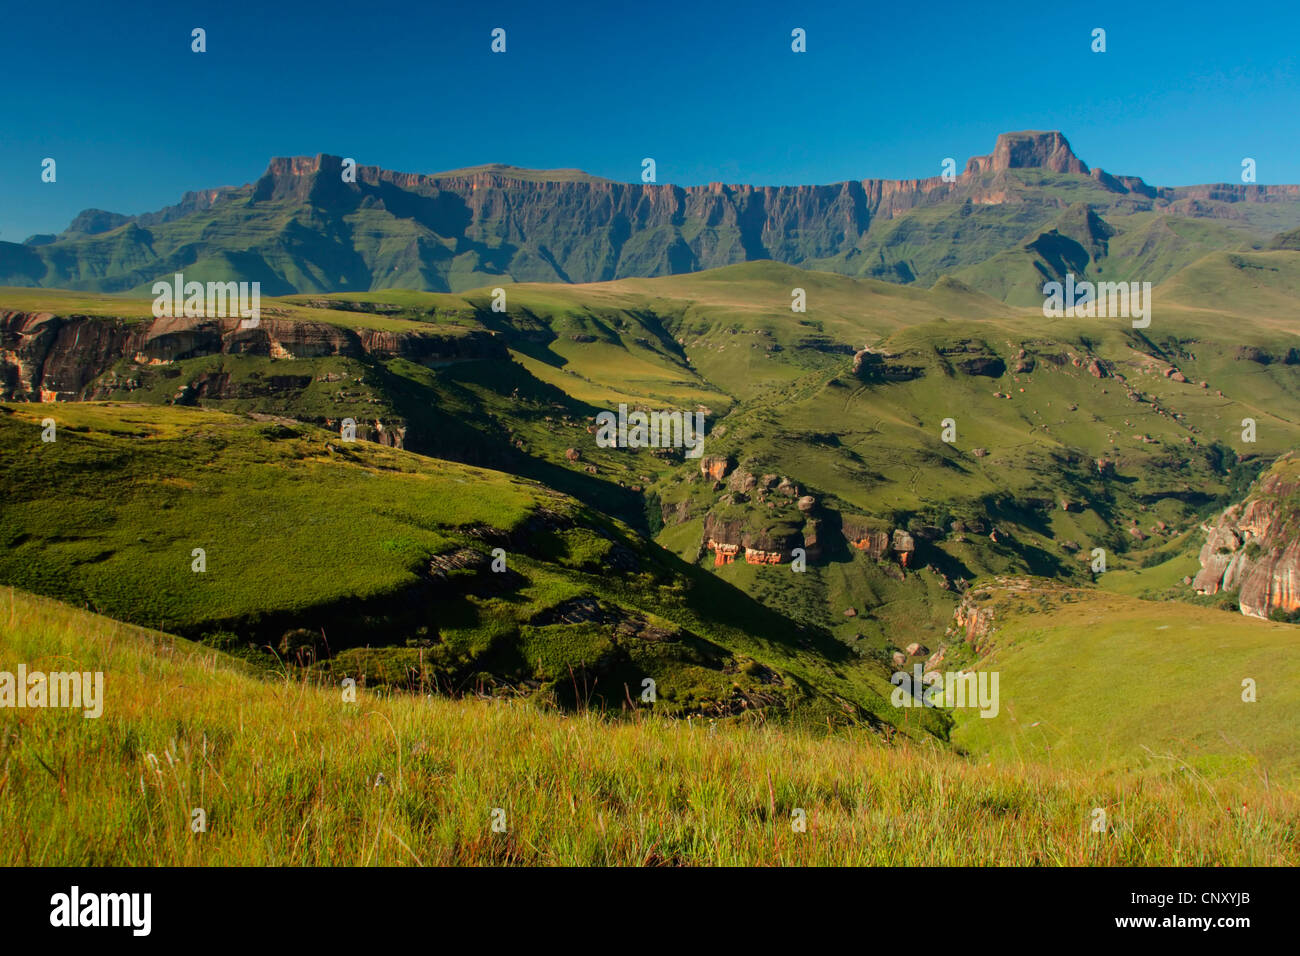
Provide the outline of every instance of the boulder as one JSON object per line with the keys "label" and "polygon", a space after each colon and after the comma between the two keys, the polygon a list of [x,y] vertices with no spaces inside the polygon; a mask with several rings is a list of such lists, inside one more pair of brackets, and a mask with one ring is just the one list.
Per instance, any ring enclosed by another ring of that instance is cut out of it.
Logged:
{"label": "boulder", "polygon": [[723,456],[706,456],[701,459],[700,469],[703,476],[714,481],[721,481],[727,474],[731,466],[730,460]]}

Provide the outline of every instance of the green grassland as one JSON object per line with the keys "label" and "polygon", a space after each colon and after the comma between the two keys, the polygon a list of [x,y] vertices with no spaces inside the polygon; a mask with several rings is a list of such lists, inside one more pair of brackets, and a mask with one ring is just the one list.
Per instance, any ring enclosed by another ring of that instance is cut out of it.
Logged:
{"label": "green grassland", "polygon": [[[1106,766],[1161,769],[1196,780],[1223,776],[1253,780],[1265,788],[1272,784],[1294,785],[1300,770],[1294,715],[1300,703],[1300,631],[1295,626],[1262,621],[1184,603],[1147,601],[1039,580],[972,591],[977,604],[993,613],[993,634],[982,639],[978,669],[1000,672],[1001,711],[995,718],[979,717],[976,711],[959,710],[953,743],[976,759],[1001,765],[1018,763],[1066,768]],[[1243,701],[1243,680],[1255,683],[1257,700]]]}
{"label": "green grassland", "polygon": [[[98,723],[51,712],[21,712],[0,745],[0,828],[14,863],[757,863],[1294,864],[1300,857],[1294,626],[1244,619],[1189,593],[1205,521],[1243,495],[1264,466],[1300,444],[1300,395],[1291,304],[1300,287],[1300,252],[1215,252],[1156,287],[1150,328],[1119,319],[1049,319],[946,278],[925,289],[757,262],[701,273],[574,286],[506,284],[506,311],[492,311],[493,285],[456,294],[391,290],[266,298],[264,315],[408,334],[490,331],[503,338],[509,356],[423,363],[405,358],[208,354],[150,366],[124,355],[87,389],[109,402],[0,403],[0,582],[15,588],[0,618],[0,663],[76,659],[104,665],[114,705]],[[803,526],[794,496],[732,495],[680,452],[597,448],[593,416],[618,405],[707,411],[706,454],[814,497],[822,553],[800,574],[786,564],[714,566],[702,539],[708,518],[783,539]],[[1000,715],[891,706],[892,654],[915,641],[948,665],[1000,673]],[[138,321],[150,316],[148,298],[0,289],[0,309]],[[916,536],[910,564],[856,550],[839,531],[843,523]],[[973,647],[951,624],[960,602],[991,609],[994,629]],[[395,447],[338,437],[342,417],[377,426]],[[207,806],[210,833],[190,833],[187,807]],[[339,702],[342,677],[362,682],[359,706]],[[508,810],[509,833],[490,832],[490,807]],[[1114,822],[1106,836],[1088,829],[1095,807]],[[789,829],[793,808],[808,810],[808,833]],[[790,312],[792,289],[806,290],[808,312]],[[1258,702],[1241,701],[1242,679],[1258,681]],[[1066,210],[1061,229],[1098,228]],[[1106,573],[1090,570],[1092,548],[1107,552]],[[44,418],[56,420],[57,442],[40,441]],[[657,685],[655,704],[639,700],[646,677]],[[1257,441],[1242,440],[1244,417],[1256,419]],[[509,571],[487,567],[499,546]]]}
{"label": "green grassland", "polygon": [[[148,289],[142,289],[132,294],[117,294],[59,289],[41,289],[14,287],[0,287],[0,299],[4,309],[25,312],[126,320],[130,322],[152,320],[154,298]],[[422,332],[425,326],[377,313],[359,314],[333,308],[314,308],[289,298],[278,299],[267,296],[260,301],[261,315],[266,318],[289,321],[318,322],[343,328],[399,332]],[[210,281],[194,275],[186,274],[189,281]]]}
{"label": "green grassland", "polygon": [[[268,306],[368,327],[385,320],[408,329],[488,329],[505,339],[511,358],[422,365],[407,360],[340,357],[286,360],[251,354],[207,356],[147,367],[124,358],[94,386],[106,398],[169,404],[182,386],[221,376],[227,387],[196,404],[231,413],[281,417],[334,429],[343,417],[384,425],[408,450],[504,471],[543,483],[648,535],[687,563],[711,561],[700,549],[704,517],[726,510],[696,464],[674,449],[659,453],[598,448],[591,425],[597,412],[626,402],[633,407],[708,411],[707,455],[723,455],[752,472],[785,475],[816,498],[826,525],[825,558],[803,577],[784,567],[725,567],[712,572],[787,618],[830,631],[851,657],[874,656],[942,632],[958,593],[941,583],[996,574],[1043,574],[1089,584],[1088,555],[1099,546],[1115,575],[1177,558],[1180,572],[1163,586],[1174,592],[1197,548],[1194,531],[1270,460],[1300,443],[1300,386],[1286,358],[1297,341],[1282,306],[1300,285],[1300,253],[1214,253],[1155,289],[1151,327],[1139,330],[1123,319],[1045,319],[1039,309],[1010,307],[946,278],[928,289],[755,262],[694,274],[581,285],[507,284],[505,312],[492,311],[492,287],[456,294],[391,290],[268,299]],[[841,545],[834,528],[849,516],[924,534],[916,567],[905,574]],[[907,373],[895,379],[853,374],[853,353],[867,344]],[[770,517],[758,502],[729,511],[759,529]],[[13,304],[35,309],[45,292],[24,289]],[[1242,442],[1241,420],[1257,419],[1257,442]],[[789,311],[794,288],[805,289],[808,312]],[[956,442],[940,440],[944,419],[955,421]],[[985,374],[968,370],[970,360],[995,363]],[[121,297],[99,297],[98,308],[109,310]],[[956,532],[956,521],[985,530]]]}
{"label": "green grassland", "polygon": [[[530,480],[362,442],[346,443],[312,426],[255,420],[196,409],[80,403],[58,406],[0,405],[6,504],[0,523],[0,579],[132,622],[168,629],[273,668],[296,664],[408,687],[505,687],[619,708],[647,677],[656,681],[662,710],[732,716],[751,710],[797,711],[814,721],[894,722],[884,667],[848,653],[822,629],[796,625],[575,501]],[[54,411],[58,440],[41,442],[42,419]],[[498,546],[508,562],[505,574],[484,567]],[[205,571],[194,571],[195,548],[204,549]],[[936,714],[926,729],[942,734],[945,719]]]}
{"label": "green grassland", "polygon": [[[338,687],[285,678],[263,679],[211,649],[7,589],[0,597],[0,665],[104,671],[106,702],[101,719],[50,709],[6,710],[0,746],[0,861],[5,865],[770,865],[1296,865],[1300,860],[1300,795],[1281,785],[1208,776],[1159,763],[1142,772],[1027,763],[1005,766],[971,762],[932,746],[858,731],[829,735],[776,724],[716,727],[706,720],[609,720],[592,711],[565,715],[507,700],[463,700],[361,692],[347,704]],[[1091,829],[1098,808],[1108,816],[1104,833]],[[494,808],[504,811],[504,832],[492,831]],[[195,808],[204,810],[206,829],[194,830]],[[794,828],[800,810],[807,828]]]}

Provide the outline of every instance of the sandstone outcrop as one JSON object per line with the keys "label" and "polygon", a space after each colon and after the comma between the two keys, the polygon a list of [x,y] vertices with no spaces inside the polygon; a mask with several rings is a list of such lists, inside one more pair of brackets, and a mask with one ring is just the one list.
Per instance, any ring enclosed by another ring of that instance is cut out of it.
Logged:
{"label": "sandstone outcrop", "polygon": [[794,530],[786,531],[750,527],[748,522],[739,518],[722,518],[711,511],[704,519],[703,547],[715,554],[715,567],[729,564],[739,558],[750,564],[777,564],[791,560],[793,548],[805,546],[804,534]]}
{"label": "sandstone outcrop", "polygon": [[1199,557],[1202,568],[1191,584],[1198,593],[1236,592],[1241,613],[1266,619],[1276,608],[1288,613],[1300,610],[1300,456],[1293,452],[1278,461],[1258,479],[1243,502],[1228,507],[1213,524],[1206,527],[1207,537]]}
{"label": "sandstone outcrop", "polygon": [[732,465],[729,458],[721,456],[706,456],[701,459],[700,468],[702,476],[719,482],[725,478]]}
{"label": "sandstone outcrop", "polygon": [[262,318],[256,328],[241,328],[241,318],[165,318],[142,320],[57,315],[45,312],[0,311],[0,398],[5,400],[68,401],[91,398],[87,388],[121,358],[143,366],[155,366],[215,354],[251,354],[286,360],[327,356],[369,356],[379,360],[402,358],[425,365],[484,358],[507,359],[505,342],[492,333],[474,331],[459,335],[350,329],[319,322]]}
{"label": "sandstone outcrop", "polygon": [[978,651],[980,639],[991,634],[994,620],[994,610],[990,607],[982,607],[977,603],[978,597],[987,592],[969,592],[954,610],[954,626],[966,642],[975,646]]}
{"label": "sandstone outcrop", "polygon": [[912,555],[915,550],[915,545],[913,536],[903,529],[894,529],[892,543],[893,550],[899,554],[900,564],[904,567],[908,567]]}

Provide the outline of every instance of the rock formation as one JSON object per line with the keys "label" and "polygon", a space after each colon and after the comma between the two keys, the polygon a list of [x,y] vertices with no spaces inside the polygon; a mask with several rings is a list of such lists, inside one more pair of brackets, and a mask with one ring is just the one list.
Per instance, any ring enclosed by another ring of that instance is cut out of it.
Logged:
{"label": "rock formation", "polygon": [[1226,509],[1214,523],[1206,527],[1207,537],[1199,557],[1202,568],[1191,584],[1198,593],[1236,592],[1241,613],[1266,619],[1276,608],[1288,613],[1300,610],[1300,457],[1294,452],[1279,460],[1255,482],[1245,500]]}
{"label": "rock formation", "polygon": [[474,331],[458,335],[352,329],[311,321],[287,321],[263,317],[256,328],[241,328],[240,318],[164,318],[145,320],[76,316],[64,317],[48,313],[0,311],[0,400],[65,401],[94,398],[87,388],[116,362],[126,358],[138,365],[156,366],[212,354],[249,354],[288,359],[328,356],[369,356],[381,360],[400,357],[422,364],[485,358],[507,359],[505,342],[492,333]]}
{"label": "rock formation", "polygon": [[[1060,131],[1024,131],[1001,134],[989,155],[972,157],[956,177],[853,180],[826,185],[761,186],[714,183],[693,186],[613,181],[570,170],[528,170],[496,164],[425,176],[358,165],[354,183],[341,180],[342,158],[326,154],[273,158],[256,183],[189,192],[174,206],[137,216],[87,209],[59,236],[37,236],[22,244],[0,241],[0,285],[68,287],[123,292],[192,265],[200,255],[225,256],[232,278],[260,279],[264,295],[398,288],[457,291],[483,285],[482,274],[462,267],[473,261],[515,281],[582,282],[676,274],[765,259],[791,264],[844,262],[843,271],[907,283],[919,279],[908,260],[882,261],[861,253],[863,244],[885,232],[880,226],[922,208],[947,203],[979,207],[1018,203],[1035,210],[1028,218],[1041,229],[1051,228],[1060,199],[1016,174],[1039,169],[1044,177],[1089,177],[1121,207],[1139,206],[1186,216],[1221,215],[1220,204],[1300,201],[1300,187],[1289,185],[1219,184],[1171,188],[1150,187],[1137,177],[1111,175],[1079,161]],[[367,229],[354,231],[348,225],[359,210],[367,214]],[[959,264],[972,264],[1002,250],[991,246]],[[243,225],[261,241],[230,238]]]}

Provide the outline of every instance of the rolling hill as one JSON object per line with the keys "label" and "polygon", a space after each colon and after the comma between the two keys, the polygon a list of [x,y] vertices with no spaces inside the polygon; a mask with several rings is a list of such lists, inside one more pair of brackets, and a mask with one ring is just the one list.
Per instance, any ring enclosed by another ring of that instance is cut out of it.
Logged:
{"label": "rolling hill", "polygon": [[[512,285],[500,312],[489,289],[454,294],[395,290],[268,297],[259,329],[240,329],[236,319],[153,319],[146,299],[82,292],[0,289],[0,362],[11,428],[25,422],[24,448],[48,413],[59,423],[108,430],[98,441],[124,442],[114,433],[198,427],[208,412],[230,415],[213,462],[229,460],[225,486],[265,459],[325,470],[340,494],[375,468],[350,469],[359,450],[444,469],[467,466],[530,483],[603,523],[624,547],[650,548],[664,567],[711,584],[767,619],[760,630],[786,658],[709,627],[690,628],[733,659],[742,654],[808,683],[808,700],[842,700],[890,724],[880,682],[910,646],[937,649],[968,586],[992,575],[1041,575],[1082,588],[1151,567],[1194,564],[1200,524],[1240,497],[1268,463],[1300,444],[1300,385],[1294,373],[1296,336],[1282,308],[1294,288],[1300,253],[1211,253],[1156,288],[1150,327],[1111,318],[1044,319],[1041,309],[1012,307],[949,278],[926,289],[757,261],[696,274],[579,285]],[[13,552],[1,579],[150,624],[180,596],[148,596],[142,576],[119,589],[85,583],[148,543],[156,501],[124,516],[128,549],[118,556],[85,528],[36,530],[71,476],[29,472],[36,462],[15,452],[6,470],[22,476],[31,510],[8,520]],[[261,648],[334,617],[333,599],[383,604],[419,578],[408,563],[463,546],[429,502],[418,526],[433,524],[455,547],[394,530],[400,560],[345,550],[333,567],[283,575],[286,605],[267,604],[268,632],[252,625],[259,597],[222,595],[244,632],[209,611],[179,613],[172,625],[188,636],[235,634]],[[700,410],[708,426],[701,459],[686,458],[681,448],[619,449],[596,443],[595,415],[621,403],[634,408]],[[490,654],[496,630],[476,620],[437,639],[452,683],[533,681],[515,657]],[[421,659],[411,622],[397,613],[334,644],[396,649],[370,656]],[[568,669],[604,652],[599,642],[562,650],[534,683],[555,693]],[[627,613],[672,615],[642,595]],[[545,606],[506,615],[512,635]],[[119,448],[105,474],[137,468]],[[358,445],[336,441],[345,420],[355,421]],[[790,311],[795,289],[803,290],[807,312]],[[239,496],[219,501],[238,522]],[[276,501],[293,499],[292,485],[276,485]],[[1256,421],[1252,442],[1243,437],[1244,418]],[[807,569],[792,573],[797,548]]]}

